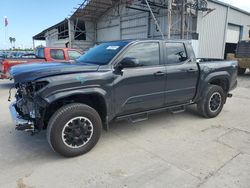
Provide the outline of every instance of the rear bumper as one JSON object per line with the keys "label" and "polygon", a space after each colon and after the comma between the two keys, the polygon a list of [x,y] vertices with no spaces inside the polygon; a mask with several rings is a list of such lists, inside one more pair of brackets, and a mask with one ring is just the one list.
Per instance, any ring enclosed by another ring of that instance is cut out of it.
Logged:
{"label": "rear bumper", "polygon": [[16,110],[16,106],[15,108],[16,102],[14,102],[10,104],[9,109],[11,116],[12,120],[15,125],[16,130],[19,130],[29,132],[34,132],[34,122],[30,121],[31,120],[26,120],[21,117]]}

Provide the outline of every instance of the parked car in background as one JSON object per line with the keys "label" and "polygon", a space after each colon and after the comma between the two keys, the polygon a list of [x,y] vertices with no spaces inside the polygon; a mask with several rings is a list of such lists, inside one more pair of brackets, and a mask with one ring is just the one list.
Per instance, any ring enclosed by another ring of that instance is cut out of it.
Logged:
{"label": "parked car in background", "polygon": [[[50,48],[46,47],[44,48],[37,48],[35,54],[32,54],[16,53],[17,57],[9,58],[4,58],[0,59],[0,79],[6,79],[10,77],[9,75],[9,71],[10,67],[17,65],[30,63],[39,62],[68,62],[73,61],[81,55],[81,53],[79,50],[66,48]],[[11,52],[10,55],[8,56],[11,56]]]}
{"label": "parked car in background", "polygon": [[7,58],[21,58],[21,56],[25,54],[25,52],[9,52],[7,56]]}
{"label": "parked car in background", "polygon": [[227,59],[230,60],[234,60],[238,61],[238,74],[243,74],[245,73],[247,68],[250,68],[250,41],[240,41],[237,46],[237,48],[235,54],[227,54]]}
{"label": "parked car in background", "polygon": [[33,53],[26,53],[22,55],[21,54],[21,58],[36,58],[36,55]]}
{"label": "parked car in background", "polygon": [[12,67],[11,72],[17,90],[16,99],[10,106],[10,111],[16,124],[16,129],[36,133],[47,128],[47,138],[53,150],[67,157],[71,157],[86,153],[95,146],[100,136],[102,128],[107,130],[110,122],[114,120],[127,119],[136,122],[147,118],[148,114],[168,109],[174,112],[184,111],[187,105],[197,104],[199,113],[206,118],[216,117],[221,111],[228,97],[233,96],[229,93],[237,86],[237,62],[206,59],[201,59],[197,62],[191,45],[184,41],[173,41],[152,40],[148,41],[119,41],[100,44],[93,48],[77,59],[75,64],[55,63],[45,64],[34,64]]}
{"label": "parked car in background", "polygon": [[6,52],[0,52],[0,59],[8,58],[7,57],[8,53]]}

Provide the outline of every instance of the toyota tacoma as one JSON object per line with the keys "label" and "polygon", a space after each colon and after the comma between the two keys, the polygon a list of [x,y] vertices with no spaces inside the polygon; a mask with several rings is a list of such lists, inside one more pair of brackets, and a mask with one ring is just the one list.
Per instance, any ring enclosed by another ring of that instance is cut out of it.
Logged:
{"label": "toyota tacoma", "polygon": [[184,110],[186,106],[196,104],[200,114],[206,118],[214,118],[221,112],[227,98],[233,95],[229,92],[237,86],[237,73],[238,65],[237,61],[227,61],[212,59],[196,59],[192,47],[188,41],[138,40],[133,41],[118,41],[103,43],[94,47],[79,58],[73,64],[57,63],[39,63],[16,66],[11,69],[10,73],[14,80],[16,90],[15,101],[10,104],[10,112],[15,123],[16,129],[36,133],[46,129],[48,141],[53,150],[66,157],[74,157],[90,151],[97,143],[103,129],[108,130],[110,121],[126,119],[136,122],[147,118],[148,114],[168,109],[174,112],[179,112]]}

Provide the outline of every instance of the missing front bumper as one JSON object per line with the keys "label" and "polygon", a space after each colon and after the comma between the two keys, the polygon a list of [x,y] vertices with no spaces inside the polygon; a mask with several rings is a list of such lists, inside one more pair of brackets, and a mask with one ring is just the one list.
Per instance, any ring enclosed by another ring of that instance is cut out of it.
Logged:
{"label": "missing front bumper", "polygon": [[14,102],[10,104],[9,108],[12,119],[15,124],[16,128],[16,130],[24,131],[29,132],[34,132],[35,130],[34,122],[30,120],[26,120],[21,117],[16,110],[16,102]]}

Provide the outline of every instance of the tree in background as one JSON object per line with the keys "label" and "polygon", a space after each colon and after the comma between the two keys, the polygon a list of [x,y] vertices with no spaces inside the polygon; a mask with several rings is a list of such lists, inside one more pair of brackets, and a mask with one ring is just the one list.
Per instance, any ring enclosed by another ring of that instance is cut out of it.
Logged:
{"label": "tree in background", "polygon": [[15,48],[15,44],[16,40],[14,37],[9,37],[9,41],[10,41],[12,47],[12,42],[14,44],[13,47],[14,48]]}
{"label": "tree in background", "polygon": [[14,44],[14,48],[15,48],[15,44],[16,40],[15,38],[12,38],[12,40]]}
{"label": "tree in background", "polygon": [[10,41],[12,47],[13,39],[12,37],[9,37],[9,41]]}

